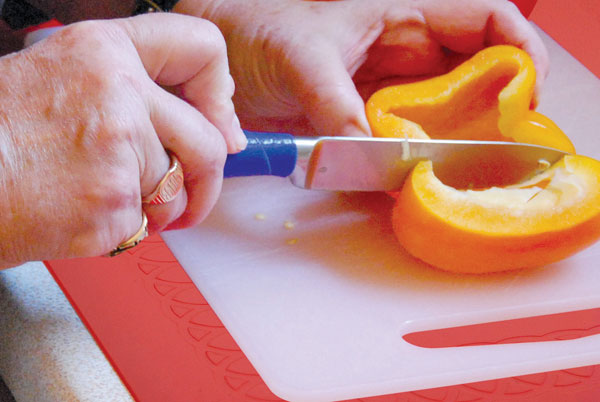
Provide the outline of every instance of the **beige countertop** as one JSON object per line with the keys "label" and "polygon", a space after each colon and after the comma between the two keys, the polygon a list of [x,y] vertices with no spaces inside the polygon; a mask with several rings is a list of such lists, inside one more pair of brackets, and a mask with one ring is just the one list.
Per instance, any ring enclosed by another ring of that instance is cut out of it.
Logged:
{"label": "beige countertop", "polygon": [[111,401],[120,402],[133,401],[130,395],[42,262],[33,262],[0,272],[0,374],[17,402],[34,401]]}

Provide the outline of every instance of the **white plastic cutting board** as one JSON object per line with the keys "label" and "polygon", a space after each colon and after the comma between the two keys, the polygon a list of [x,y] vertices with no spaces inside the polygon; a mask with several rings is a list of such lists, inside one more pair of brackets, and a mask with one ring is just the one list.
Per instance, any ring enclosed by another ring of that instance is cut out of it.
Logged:
{"label": "white plastic cutting board", "polygon": [[[284,399],[295,401],[331,401],[406,391],[600,363],[600,335],[566,341],[429,349],[409,345],[401,336],[414,331],[600,307],[600,243],[563,262],[538,269],[485,276],[455,276],[428,267],[409,257],[395,241],[390,225],[390,201],[384,194],[339,194],[296,189],[286,179],[272,178],[227,179],[220,201],[210,217],[198,227],[162,234],[167,244],[271,390]],[[581,154],[600,158],[600,81],[544,34],[552,59],[552,70],[538,110],[554,119],[570,136]]]}

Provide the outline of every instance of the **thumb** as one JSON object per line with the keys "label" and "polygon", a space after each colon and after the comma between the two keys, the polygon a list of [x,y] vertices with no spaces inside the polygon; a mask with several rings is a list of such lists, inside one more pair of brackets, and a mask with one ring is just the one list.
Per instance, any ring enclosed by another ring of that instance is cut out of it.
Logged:
{"label": "thumb", "polygon": [[371,131],[366,117],[364,101],[359,94],[354,83],[339,54],[329,49],[324,49],[319,52],[321,57],[315,57],[311,54],[310,60],[302,60],[297,64],[291,81],[293,93],[297,94],[298,100],[305,112],[307,117],[319,135],[348,136],[371,136]]}
{"label": "thumb", "polygon": [[225,138],[229,152],[237,152],[245,147],[246,138],[241,129],[234,108],[232,98],[234,91],[234,84],[229,72],[225,40],[216,26],[208,21],[193,17],[167,13],[158,13],[117,20],[127,33],[136,49],[145,69],[150,77],[160,85],[181,87],[183,96],[215,126]]}

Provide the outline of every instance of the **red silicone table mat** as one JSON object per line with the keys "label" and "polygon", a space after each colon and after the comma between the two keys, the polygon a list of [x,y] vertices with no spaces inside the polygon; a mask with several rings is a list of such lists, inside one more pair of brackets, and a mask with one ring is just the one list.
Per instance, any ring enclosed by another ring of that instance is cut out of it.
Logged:
{"label": "red silicone table mat", "polygon": [[[153,236],[132,251],[114,259],[100,258],[46,262],[47,266],[135,399],[142,401],[280,401],[269,390],[159,236]],[[372,402],[434,401],[559,401],[588,402],[600,400],[600,365],[516,377],[363,399]],[[531,15],[533,20],[600,78],[600,52],[590,49],[590,41],[581,38],[600,38],[600,3],[595,0],[564,1],[560,0],[539,0]],[[516,322],[509,326],[484,329],[479,337],[473,337],[473,328],[465,328],[444,333],[444,346],[461,344],[566,339],[600,332],[600,308],[574,315]],[[416,333],[415,343],[429,343],[433,348],[441,337],[424,334],[419,338]],[[551,318],[558,322],[550,328]]]}
{"label": "red silicone table mat", "polygon": [[[135,399],[142,401],[208,401],[212,402],[273,401],[281,400],[271,393],[160,237],[153,236],[131,251],[114,260],[102,258],[47,262],[49,269]],[[436,401],[442,402],[477,401],[595,401],[600,399],[600,365],[460,385],[356,400],[373,402]],[[526,341],[566,339],[599,332],[600,326],[600,309],[586,311],[587,320],[579,323],[576,317],[565,319],[551,331],[543,330],[547,322],[519,323],[520,336]],[[483,333],[478,339],[483,342],[520,341],[501,333],[511,328],[493,328],[492,335]],[[461,334],[448,334],[443,338],[454,337],[458,342],[473,343],[473,337],[468,328]],[[421,342],[428,343],[427,337],[421,337]]]}

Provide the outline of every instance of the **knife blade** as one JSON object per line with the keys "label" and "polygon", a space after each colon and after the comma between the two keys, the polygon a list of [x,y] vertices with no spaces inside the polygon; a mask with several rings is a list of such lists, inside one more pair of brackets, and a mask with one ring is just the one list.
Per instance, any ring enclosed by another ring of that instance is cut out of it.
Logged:
{"label": "knife blade", "polygon": [[469,188],[474,189],[501,186],[517,183],[541,171],[561,159],[568,153],[551,148],[522,143],[491,141],[402,139],[392,138],[344,137],[298,137],[284,133],[268,133],[245,131],[248,141],[248,147],[240,153],[228,155],[225,165],[224,177],[266,175],[289,177],[294,185],[305,189],[343,191],[395,191],[401,188],[408,174],[419,161],[432,160],[435,175],[445,184],[462,189]]}

